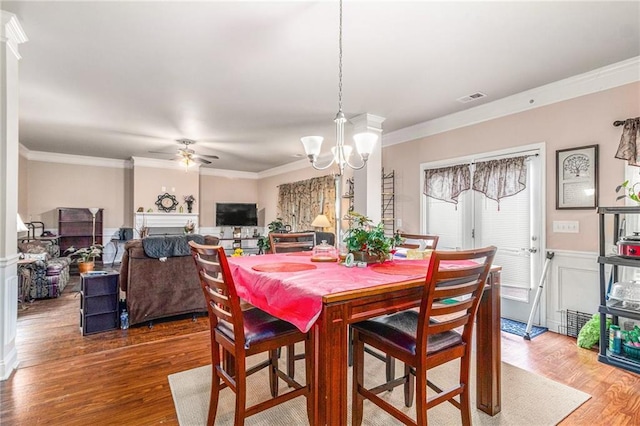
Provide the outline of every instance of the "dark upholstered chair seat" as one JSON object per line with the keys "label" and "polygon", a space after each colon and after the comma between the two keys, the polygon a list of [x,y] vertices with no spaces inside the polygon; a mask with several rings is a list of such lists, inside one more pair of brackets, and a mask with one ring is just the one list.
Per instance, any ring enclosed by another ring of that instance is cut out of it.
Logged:
{"label": "dark upholstered chair seat", "polygon": [[[354,324],[353,327],[358,329],[361,333],[374,335],[381,341],[415,355],[416,351],[416,345],[417,327],[419,316],[417,311],[409,310],[386,316],[376,318]],[[448,331],[446,332],[428,336],[427,353],[431,354],[456,345],[460,344],[462,340],[461,335],[454,331]]]}
{"label": "dark upholstered chair seat", "polygon": [[[243,315],[245,342],[245,349],[250,349],[251,344],[257,344],[277,337],[281,337],[290,334],[302,333],[292,324],[274,317],[258,308],[255,308],[243,311]],[[225,322],[219,321],[217,326],[218,330],[231,340],[234,341],[233,329]]]}

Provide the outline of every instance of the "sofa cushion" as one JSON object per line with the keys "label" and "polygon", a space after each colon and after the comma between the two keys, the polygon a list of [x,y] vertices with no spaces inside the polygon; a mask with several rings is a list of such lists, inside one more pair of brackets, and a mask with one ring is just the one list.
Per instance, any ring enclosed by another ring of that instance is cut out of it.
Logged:
{"label": "sofa cushion", "polygon": [[43,261],[47,261],[47,260],[49,256],[47,252],[37,252],[35,253],[29,252],[23,254],[24,258],[27,259],[38,260]]}

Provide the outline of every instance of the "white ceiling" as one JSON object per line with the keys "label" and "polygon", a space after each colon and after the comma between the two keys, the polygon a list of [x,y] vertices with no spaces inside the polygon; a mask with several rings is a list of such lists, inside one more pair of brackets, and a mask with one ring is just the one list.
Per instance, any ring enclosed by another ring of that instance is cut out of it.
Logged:
{"label": "white ceiling", "polygon": [[[20,46],[20,142],[30,150],[122,159],[133,156],[167,158],[147,151],[174,151],[178,137],[197,139],[196,152],[218,155],[211,168],[258,172],[298,160],[303,151],[298,138],[311,134],[324,135],[329,145],[335,141],[333,119],[337,110],[338,3],[334,1],[244,2],[20,2],[2,1],[0,8],[17,15],[30,41]],[[364,113],[385,117],[384,132],[401,129],[640,55],[640,2],[523,2],[448,2],[346,1],[344,8],[344,111],[348,118]],[[465,105],[455,99],[480,90],[488,97]]]}

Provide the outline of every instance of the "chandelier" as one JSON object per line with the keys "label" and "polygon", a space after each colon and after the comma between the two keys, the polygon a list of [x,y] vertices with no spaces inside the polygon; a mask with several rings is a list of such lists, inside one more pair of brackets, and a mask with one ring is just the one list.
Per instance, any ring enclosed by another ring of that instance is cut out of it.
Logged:
{"label": "chandelier", "polygon": [[336,244],[341,242],[340,234],[341,230],[340,224],[341,216],[341,186],[342,176],[346,167],[356,170],[364,168],[370,155],[374,148],[378,138],[377,134],[367,132],[355,134],[353,137],[360,164],[351,163],[350,157],[354,147],[344,144],[344,125],[347,120],[342,110],[342,69],[343,49],[342,45],[343,23],[343,8],[342,0],[339,1],[339,50],[338,89],[338,111],[334,120],[336,127],[336,145],[331,148],[332,158],[326,165],[320,166],[317,161],[319,156],[324,138],[320,136],[306,136],[301,139],[305,152],[314,169],[324,170],[336,164],[339,172],[335,175],[336,191]]}

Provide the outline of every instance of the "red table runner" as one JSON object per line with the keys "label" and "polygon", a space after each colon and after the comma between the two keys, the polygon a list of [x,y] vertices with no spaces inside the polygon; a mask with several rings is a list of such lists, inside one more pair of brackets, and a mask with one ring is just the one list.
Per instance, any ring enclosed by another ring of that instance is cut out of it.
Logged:
{"label": "red table runner", "polygon": [[256,265],[252,267],[253,270],[261,272],[296,272],[308,270],[316,269],[316,266],[312,264],[308,264],[288,262],[278,262],[276,263],[268,263]]}

